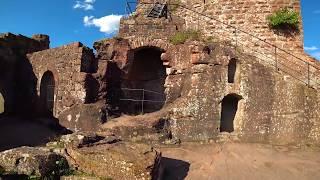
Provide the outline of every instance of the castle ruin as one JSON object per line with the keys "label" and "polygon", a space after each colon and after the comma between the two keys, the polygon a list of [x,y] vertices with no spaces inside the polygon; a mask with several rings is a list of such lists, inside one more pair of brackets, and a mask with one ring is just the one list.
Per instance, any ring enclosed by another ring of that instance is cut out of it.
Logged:
{"label": "castle ruin", "polygon": [[[49,37],[45,35],[36,35],[30,38],[21,35],[3,34],[0,38],[0,114],[3,102],[4,112],[0,116],[13,116],[56,117],[60,124],[74,132],[83,131],[111,132],[128,141],[158,142],[167,140],[187,142],[193,141],[202,142],[221,139],[226,136],[237,142],[251,142],[281,145],[296,144],[320,144],[320,63],[303,52],[303,28],[301,22],[298,30],[294,32],[277,31],[269,27],[266,17],[279,9],[287,7],[300,13],[300,0],[274,0],[270,1],[260,0],[184,0],[158,1],[166,11],[157,17],[150,14],[155,5],[154,0],[139,0],[135,11],[121,19],[119,33],[116,37],[95,42],[94,47],[96,52],[78,42],[56,48],[49,48]],[[183,43],[173,44],[170,38],[179,33],[191,30],[201,34],[201,38],[187,40]],[[131,115],[131,123],[125,124],[122,120],[122,116]]]}

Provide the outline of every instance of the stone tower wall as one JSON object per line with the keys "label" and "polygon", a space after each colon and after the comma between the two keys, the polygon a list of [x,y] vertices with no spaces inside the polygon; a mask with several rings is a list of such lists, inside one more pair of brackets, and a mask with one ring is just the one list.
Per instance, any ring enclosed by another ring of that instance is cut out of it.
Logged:
{"label": "stone tower wall", "polygon": [[[266,18],[274,12],[282,8],[286,8],[287,7],[295,11],[300,13],[300,0],[181,0],[181,4],[188,8],[212,18],[217,19],[215,20],[211,19],[185,9],[179,8],[173,13],[185,18],[186,22],[186,28],[198,29],[205,33],[208,36],[215,36],[219,33],[225,34],[227,36],[232,37],[236,35],[234,27],[238,28],[272,44],[289,51],[298,51],[303,50],[303,36],[302,19],[300,22],[300,26],[299,30],[300,32],[289,37],[283,33],[275,31],[269,28],[267,19]],[[239,42],[246,44],[250,44],[252,39],[250,37],[239,31],[237,33]]]}
{"label": "stone tower wall", "polygon": [[[167,39],[171,36],[180,31],[191,30],[195,30],[200,32],[205,40],[212,42],[218,42],[225,41],[229,42],[232,47],[242,52],[246,52],[257,58],[261,63],[270,65],[285,72],[289,73],[300,80],[313,86],[320,86],[317,82],[320,78],[320,66],[318,61],[311,57],[305,54],[303,47],[303,35],[302,18],[300,22],[299,30],[294,32],[288,31],[275,30],[269,27],[267,17],[276,11],[282,8],[289,8],[301,14],[300,0],[274,0],[270,1],[264,0],[239,0],[235,1],[231,0],[172,0],[168,1],[148,0],[140,0],[135,13],[127,18],[122,20],[120,27],[120,37],[135,38],[141,36],[147,36],[156,39]],[[169,19],[147,18],[147,14],[152,8],[154,2],[169,3]],[[175,3],[180,6],[171,5]]]}

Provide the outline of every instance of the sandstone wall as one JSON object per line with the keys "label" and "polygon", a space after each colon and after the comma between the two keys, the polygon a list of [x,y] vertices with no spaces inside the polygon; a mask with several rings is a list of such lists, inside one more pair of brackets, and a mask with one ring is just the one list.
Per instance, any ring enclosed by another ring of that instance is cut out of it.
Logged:
{"label": "sandstone wall", "polygon": [[[171,72],[174,72],[168,76],[166,83],[167,99],[174,103],[168,117],[170,120],[174,136],[184,140],[200,140],[217,139],[220,135],[221,111],[223,98],[229,94],[235,94],[243,98],[239,103],[237,112],[234,123],[235,132],[231,134],[242,141],[278,144],[319,143],[319,126],[320,116],[318,108],[320,98],[316,90],[307,86],[301,82],[282,72],[261,63],[255,58],[249,55],[239,53],[235,56],[236,52],[227,46],[213,45],[214,49],[211,52],[209,56],[203,51],[204,45],[192,44],[191,45],[178,48],[170,48],[167,52]],[[228,62],[235,57],[237,58],[237,67],[235,83],[228,83],[227,79],[228,75]],[[179,59],[176,53],[185,55],[183,59]],[[179,65],[171,63],[177,61]],[[181,65],[185,65],[182,69]]]}
{"label": "sandstone wall", "polygon": [[26,59],[26,54],[29,53],[47,49],[49,48],[49,37],[45,35],[35,35],[31,38],[26,37],[21,35],[16,35],[9,33],[5,34],[1,34],[0,37],[0,93],[4,96],[5,104],[5,112],[9,114],[26,114],[30,113],[32,105],[32,99],[34,92],[34,76],[30,68],[30,64]]}
{"label": "sandstone wall", "polygon": [[[255,0],[245,1],[231,1],[219,0],[211,1],[195,0],[167,1],[170,3],[176,3],[180,6],[169,5],[169,14],[168,19],[163,18],[159,19],[151,18],[146,17],[152,8],[154,0],[141,0],[138,5],[134,14],[122,20],[119,33],[120,37],[133,38],[144,36],[152,37],[156,39],[166,39],[176,33],[188,29],[200,31],[206,41],[216,42],[221,41],[229,41],[232,47],[241,51],[245,51],[250,54],[267,63],[283,70],[302,81],[314,87],[320,87],[320,65],[315,59],[305,54],[303,47],[303,35],[302,18],[300,21],[299,31],[273,30],[268,25],[267,16],[280,9],[288,7],[300,13],[301,9],[300,4],[300,0],[275,0],[269,1],[265,0],[259,1]],[[166,1],[158,1],[163,3]]]}
{"label": "sandstone wall", "polygon": [[[159,47],[165,51],[161,56],[163,63],[166,67],[167,76],[165,84],[166,106],[170,107],[167,114],[163,118],[168,120],[173,137],[185,141],[206,141],[210,139],[218,139],[224,135],[220,133],[222,102],[223,98],[230,94],[243,98],[239,101],[238,110],[234,122],[234,132],[228,135],[243,142],[255,142],[277,144],[319,143],[319,128],[320,116],[319,107],[320,98],[317,91],[302,82],[249,54],[237,51],[227,43],[209,43],[190,41],[180,45],[172,45],[167,41],[140,37],[135,39],[123,40],[111,40],[101,41],[97,51],[100,56],[117,64],[117,69],[122,73],[114,73],[110,71],[106,73],[114,79],[120,80],[120,85],[130,58],[127,52],[133,49],[144,47]],[[237,67],[234,83],[228,83],[228,64],[231,59],[236,59]],[[120,56],[110,56],[113,54],[123,54]],[[112,100],[109,105],[114,105]]]}
{"label": "sandstone wall", "polygon": [[[37,79],[37,88],[38,98],[40,95],[40,87],[41,81],[43,74],[47,71],[51,71],[53,74],[55,82],[54,103],[54,116],[58,117],[61,113],[76,104],[80,104],[87,103],[95,101],[90,97],[95,96],[90,94],[91,88],[95,88],[94,83],[90,84],[94,79],[91,73],[97,71],[97,63],[94,57],[93,52],[89,48],[83,47],[81,43],[75,43],[63,46],[58,48],[50,49],[30,54],[28,54],[28,58],[32,66],[35,75]],[[42,108],[38,106],[38,110],[41,110]],[[39,106],[41,103],[38,103]]]}

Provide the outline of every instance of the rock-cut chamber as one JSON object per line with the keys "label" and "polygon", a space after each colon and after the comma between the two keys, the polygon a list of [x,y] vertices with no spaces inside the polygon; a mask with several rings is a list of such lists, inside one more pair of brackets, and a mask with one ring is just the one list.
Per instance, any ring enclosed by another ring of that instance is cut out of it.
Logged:
{"label": "rock-cut chamber", "polygon": [[127,99],[122,102],[122,107],[126,112],[128,114],[134,114],[147,113],[156,111],[160,110],[163,106],[165,102],[164,84],[166,77],[166,69],[161,59],[161,55],[164,51],[159,48],[155,47],[144,47],[133,50],[133,56],[129,62],[128,69],[128,74],[126,78],[122,83],[123,93],[122,99]]}

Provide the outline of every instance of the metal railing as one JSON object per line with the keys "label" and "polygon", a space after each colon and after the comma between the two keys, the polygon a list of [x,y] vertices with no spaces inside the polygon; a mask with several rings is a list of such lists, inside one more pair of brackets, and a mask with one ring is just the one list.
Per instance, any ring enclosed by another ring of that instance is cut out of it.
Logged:
{"label": "metal railing", "polygon": [[132,8],[133,10],[132,5],[135,5],[136,7],[137,3],[136,1],[126,1],[125,10],[125,12],[127,16],[131,15],[134,11],[133,12]]}
{"label": "metal railing", "polygon": [[[207,21],[211,22],[214,21],[213,26],[215,26],[207,37],[223,37],[223,40],[230,42],[230,45],[233,46],[236,51],[234,52],[241,50],[253,56],[260,62],[273,66],[277,71],[279,70],[300,81],[304,83],[310,87],[316,88],[320,88],[320,68],[301,58],[291,53],[286,50],[279,47],[253,34],[247,32],[232,25],[230,25],[222,21],[208,15],[196,11],[183,5],[171,3],[169,7],[172,5],[192,13],[197,16],[198,25],[195,30],[199,30],[204,27],[200,25],[200,21]],[[152,5],[153,3],[140,2],[139,4],[144,5]],[[131,2],[126,4],[129,6],[132,4],[137,2]],[[246,39],[246,43],[243,43],[242,39]],[[131,12],[132,14],[132,8],[130,8]],[[215,28],[218,26],[220,28]]]}
{"label": "metal railing", "polygon": [[[124,98],[120,98],[120,101],[135,102],[140,102],[141,108],[141,114],[144,114],[145,112],[145,105],[146,103],[163,104],[165,103],[165,98],[164,93],[154,91],[150,90],[142,89],[122,88],[121,89],[124,93],[125,94],[131,93],[129,92],[134,92],[135,94],[136,95],[129,95],[129,97],[133,96],[138,97],[135,92],[138,92],[138,94],[141,94],[141,98]],[[164,100],[158,100],[146,99],[146,94],[149,93],[156,95],[162,98],[158,98]],[[128,95],[124,95],[124,97],[128,97]]]}

